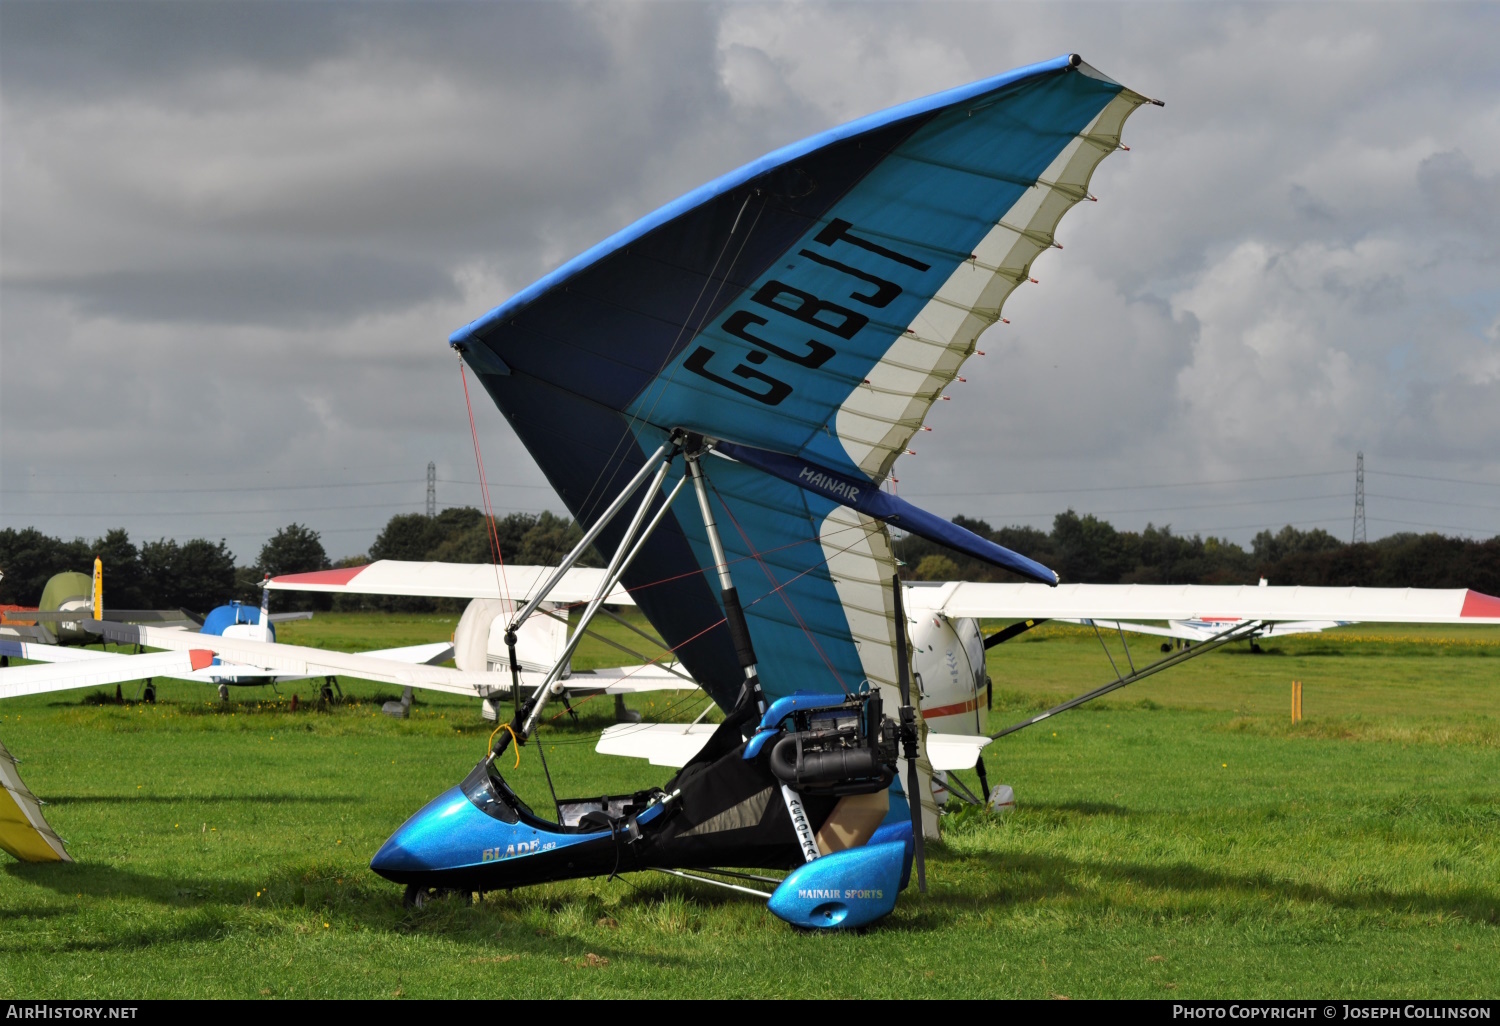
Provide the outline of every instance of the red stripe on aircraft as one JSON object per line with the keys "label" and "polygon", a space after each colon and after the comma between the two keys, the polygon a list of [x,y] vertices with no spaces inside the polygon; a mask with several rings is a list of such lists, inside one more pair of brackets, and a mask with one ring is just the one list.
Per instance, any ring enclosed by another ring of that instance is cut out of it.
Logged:
{"label": "red stripe on aircraft", "polygon": [[1500,598],[1488,595],[1472,590],[1468,590],[1459,617],[1471,617],[1500,618]]}
{"label": "red stripe on aircraft", "polygon": [[214,653],[208,650],[193,649],[189,651],[190,667],[195,671],[204,669],[212,664],[214,657]]}
{"label": "red stripe on aircraft", "polygon": [[933,709],[925,709],[921,712],[924,718],[931,718],[958,715],[976,710],[978,703],[977,698],[963,703],[946,706]]}
{"label": "red stripe on aircraft", "polygon": [[284,575],[273,578],[273,582],[307,585],[346,585],[369,565]]}

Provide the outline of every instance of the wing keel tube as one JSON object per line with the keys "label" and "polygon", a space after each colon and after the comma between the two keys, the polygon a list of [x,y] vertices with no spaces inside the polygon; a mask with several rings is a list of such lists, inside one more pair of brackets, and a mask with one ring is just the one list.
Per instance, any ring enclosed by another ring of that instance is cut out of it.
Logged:
{"label": "wing keel tube", "polygon": [[1049,568],[881,490],[870,481],[841,473],[800,458],[727,441],[715,441],[712,447],[722,454],[888,524],[1046,585],[1057,586],[1060,577]]}

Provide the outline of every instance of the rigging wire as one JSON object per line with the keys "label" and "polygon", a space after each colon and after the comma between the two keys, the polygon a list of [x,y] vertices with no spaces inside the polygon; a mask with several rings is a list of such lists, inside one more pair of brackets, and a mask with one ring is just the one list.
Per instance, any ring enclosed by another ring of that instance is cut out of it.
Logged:
{"label": "rigging wire", "polygon": [[[773,593],[778,593],[786,606],[828,669],[833,675],[846,696],[850,694],[850,690],[814,635],[805,622],[785,591],[748,537],[722,495],[711,482],[710,487],[747,547],[773,586]],[[827,557],[821,562],[826,563],[832,557]],[[797,580],[802,574],[792,580]]]}
{"label": "rigging wire", "polygon": [[479,477],[483,507],[492,557],[492,564],[495,568],[497,593],[502,595],[513,614],[515,607],[510,602],[508,583],[505,576],[503,559],[484,466],[468,387],[466,371],[461,355],[457,355],[458,364]]}
{"label": "rigging wire", "polygon": [[[667,366],[694,317],[705,294],[728,250],[751,199],[760,194],[758,189],[748,192],[714,261],[670,346],[665,351],[653,379],[660,376]],[[581,516],[588,508],[600,486],[604,481],[610,464],[628,439],[633,438],[635,425],[650,418],[666,389],[659,389],[649,410],[643,414],[631,412],[625,429],[619,437],[581,503],[577,506],[578,512],[573,519],[582,528]],[[694,337],[701,331],[754,231],[764,210],[762,205],[726,268],[693,333]],[[665,384],[671,384],[670,376]]]}
{"label": "rigging wire", "polygon": [[[745,608],[749,609],[774,595],[780,594],[785,602],[785,589],[798,580],[830,562],[834,556],[841,555],[851,550],[855,545],[859,544],[859,540],[856,541],[827,555],[821,560],[810,565],[783,584],[779,584],[763,595],[746,604]],[[675,653],[683,647],[712,630],[727,623],[727,618],[721,618],[687,639],[667,649],[667,653]],[[648,666],[660,665],[662,656],[647,661],[641,666],[624,675],[620,679],[627,679]],[[859,532],[862,538],[868,535],[869,529],[863,527],[855,526],[842,528],[830,534],[837,534],[852,530]],[[555,720],[568,713],[566,709],[551,717]],[[578,703],[578,707],[580,707],[595,696],[590,696]],[[741,557],[730,562],[736,562],[753,557]],[[830,670],[838,677],[837,671],[829,664]],[[823,655],[824,663],[828,664],[827,655]],[[806,544],[805,540],[790,544]],[[813,638],[813,643],[816,648],[818,643]],[[814,538],[813,541],[820,541],[822,538]],[[841,677],[838,682],[843,686]],[[782,546],[778,548],[785,548],[791,546]],[[819,654],[823,654],[819,647]],[[849,690],[845,687],[845,694]],[[804,624],[803,630],[807,630]],[[795,610],[792,615],[796,615]],[[721,496],[720,501],[723,501]]]}

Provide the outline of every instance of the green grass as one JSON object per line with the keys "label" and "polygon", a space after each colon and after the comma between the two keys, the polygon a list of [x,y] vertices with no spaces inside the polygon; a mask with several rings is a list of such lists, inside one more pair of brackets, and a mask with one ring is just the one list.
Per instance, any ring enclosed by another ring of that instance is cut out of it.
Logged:
{"label": "green grass", "polygon": [[[82,695],[41,696],[0,705],[0,732],[78,863],[29,867],[6,860],[0,873],[0,992],[23,997],[316,996],[787,996],[1496,997],[1500,953],[1500,631],[1354,628],[1331,635],[1275,641],[1264,656],[1224,650],[996,743],[988,752],[991,779],[1015,786],[1019,809],[1008,818],[950,817],[944,843],[931,852],[929,895],[905,894],[891,918],[859,935],[799,935],[752,902],[661,877],[581,881],[488,895],[481,904],[403,911],[398,889],[368,871],[369,855],[409,813],[458,779],[483,754],[489,729],[473,701],[420,693],[412,720],[395,721],[378,714],[393,688],[346,682],[352,700],[325,713],[307,707],[310,687],[238,690],[226,709],[207,688],[164,683],[157,705],[92,704]],[[1111,673],[1092,631],[1049,625],[991,651],[998,727],[1104,681]],[[581,795],[660,784],[670,771],[594,754],[591,739],[612,719],[606,698],[554,720],[543,737],[559,791]],[[454,617],[326,614],[282,629],[282,640],[351,650],[436,640],[452,632]],[[703,707],[701,697],[661,693],[632,702],[655,718],[689,719]],[[509,774],[541,808],[548,804],[534,747]],[[1303,680],[1305,723],[1289,724],[1290,681]],[[610,650],[591,642],[579,666],[614,663]],[[1146,638],[1132,643],[1136,663],[1159,654]]]}

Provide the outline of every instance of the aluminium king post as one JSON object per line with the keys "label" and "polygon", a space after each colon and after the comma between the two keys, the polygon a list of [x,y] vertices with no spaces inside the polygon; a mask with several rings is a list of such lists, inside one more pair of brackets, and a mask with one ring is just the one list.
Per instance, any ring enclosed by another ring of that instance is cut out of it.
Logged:
{"label": "aluminium king post", "polygon": [[[711,508],[701,458],[707,450],[703,436],[686,433],[681,436],[687,470],[692,479],[711,552],[718,574],[726,620],[736,652],[745,676],[745,686],[750,689],[763,716],[768,706],[759,681],[757,660],[748,626]],[[818,858],[820,852],[800,795],[785,784],[781,784],[781,793],[804,860],[810,862]]]}

